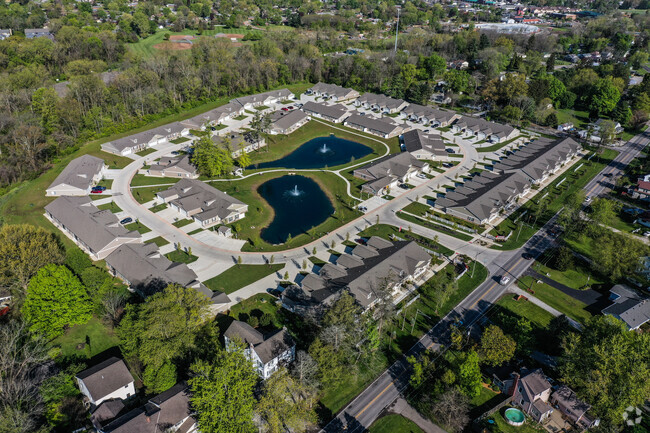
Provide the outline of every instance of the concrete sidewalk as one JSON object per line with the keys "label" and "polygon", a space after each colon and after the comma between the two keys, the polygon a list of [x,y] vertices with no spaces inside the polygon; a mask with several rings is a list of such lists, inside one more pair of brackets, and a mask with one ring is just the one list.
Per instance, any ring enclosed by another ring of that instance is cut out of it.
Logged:
{"label": "concrete sidewalk", "polygon": [[399,397],[388,410],[392,413],[398,414],[412,421],[426,433],[447,433],[446,431],[422,416],[411,406],[408,403],[405,399]]}

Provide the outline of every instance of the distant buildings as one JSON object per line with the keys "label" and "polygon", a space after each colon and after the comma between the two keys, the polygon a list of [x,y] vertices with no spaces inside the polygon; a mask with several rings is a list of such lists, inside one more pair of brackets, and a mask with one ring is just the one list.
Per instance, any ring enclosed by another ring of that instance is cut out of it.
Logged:
{"label": "distant buildings", "polygon": [[390,117],[375,118],[371,116],[366,116],[359,114],[352,114],[344,120],[343,124],[346,126],[386,138],[391,138],[400,134],[407,128],[406,125],[399,125]]}
{"label": "distant buildings", "polygon": [[53,36],[48,28],[43,28],[39,29],[24,29],[25,37],[28,39],[38,38],[41,37],[45,37],[52,40],[54,39],[54,36]]}
{"label": "distant buildings", "polygon": [[479,140],[483,140],[496,143],[503,142],[514,138],[520,133],[517,129],[508,125],[488,121],[481,118],[463,116],[451,126],[452,132],[457,133],[461,132],[466,133],[470,133]]}
{"label": "distant buildings", "polygon": [[0,29],[0,40],[4,40],[8,38],[13,34],[11,29]]}
{"label": "distant buildings", "polygon": [[89,155],[84,155],[71,161],[46,190],[46,196],[82,196],[90,194],[91,188],[103,178],[107,167],[102,159]]}
{"label": "distant buildings", "polygon": [[354,103],[356,107],[360,107],[371,110],[379,111],[383,113],[390,114],[398,113],[409,105],[409,103],[401,99],[397,99],[386,96],[382,94],[365,93],[356,99]]}
{"label": "distant buildings", "polygon": [[285,328],[265,335],[256,329],[244,322],[235,320],[230,325],[224,334],[225,345],[227,350],[231,350],[237,340],[244,345],[244,353],[252,362],[255,369],[262,379],[266,379],[270,377],[272,373],[278,370],[282,366],[291,363],[295,357],[295,342]]}
{"label": "distant buildings", "polygon": [[353,176],[367,181],[362,187],[362,191],[374,195],[383,195],[388,193],[392,188],[393,190],[401,183],[405,183],[412,177],[420,173],[424,170],[428,168],[428,163],[419,160],[407,152],[396,154],[388,155],[353,171]]}
{"label": "distant buildings", "polygon": [[319,82],[306,92],[308,94],[338,102],[354,99],[359,97],[359,92],[350,88],[346,88],[336,85]]}
{"label": "distant buildings", "polygon": [[157,193],[157,199],[167,204],[186,218],[191,218],[205,228],[218,224],[228,224],[243,218],[248,210],[248,205],[205,183],[197,180],[183,179],[167,190]]}
{"label": "distant buildings", "polygon": [[88,196],[81,197],[63,196],[45,206],[46,217],[57,227],[61,230],[94,260],[101,260],[105,258],[120,246],[129,243],[142,243],[142,238],[139,232],[129,230],[120,224],[116,216],[109,210],[99,210]]}
{"label": "distant buildings", "polygon": [[257,107],[266,106],[277,103],[281,101],[294,98],[295,96],[292,92],[285,88],[286,89],[275,90],[253,95],[251,95],[233,99],[229,102],[238,104],[246,110],[250,110]]}
{"label": "distant buildings", "polygon": [[190,135],[191,128],[179,122],[173,122],[173,123],[165,125],[123,138],[107,142],[101,145],[102,150],[110,153],[123,156],[138,152],[162,143],[166,141]]}
{"label": "distant buildings", "polygon": [[403,241],[392,242],[378,237],[371,237],[365,245],[357,245],[350,254],[343,254],[337,259],[336,264],[327,263],[320,269],[319,274],[309,274],[301,281],[300,286],[289,286],[282,294],[283,307],[302,315],[318,314],[337,300],[343,290],[347,290],[364,309],[371,308],[378,300],[378,291],[385,291],[390,294],[395,294],[397,290],[405,281],[418,278],[425,273],[430,264],[431,256],[415,242]]}
{"label": "distant buildings", "polygon": [[411,104],[402,111],[402,113],[408,120],[426,125],[429,125],[433,127],[447,127],[454,121],[463,117],[454,111],[439,109],[429,106],[424,106],[416,104]]}

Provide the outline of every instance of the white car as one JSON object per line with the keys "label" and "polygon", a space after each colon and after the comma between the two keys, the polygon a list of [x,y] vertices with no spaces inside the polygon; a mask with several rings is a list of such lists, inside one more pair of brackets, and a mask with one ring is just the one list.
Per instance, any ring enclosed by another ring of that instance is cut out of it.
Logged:
{"label": "white car", "polygon": [[506,275],[502,275],[499,281],[500,284],[504,286],[505,286],[510,282],[510,278]]}

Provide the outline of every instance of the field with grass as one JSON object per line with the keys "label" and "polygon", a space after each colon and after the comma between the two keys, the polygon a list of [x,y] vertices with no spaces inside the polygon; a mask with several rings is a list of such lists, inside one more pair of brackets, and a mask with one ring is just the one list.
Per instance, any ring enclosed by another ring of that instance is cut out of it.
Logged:
{"label": "field with grass", "polygon": [[565,271],[560,271],[544,265],[541,263],[537,262],[533,265],[533,269],[541,274],[545,275],[557,282],[573,289],[580,290],[593,285],[599,286],[606,283],[605,279],[591,271],[587,266],[581,262],[574,263],[573,266]]}
{"label": "field with grass", "polygon": [[133,231],[137,231],[141,234],[149,233],[152,230],[137,220],[136,222],[131,223],[124,226],[127,230]]}
{"label": "field with grass", "polygon": [[497,305],[517,316],[524,317],[540,328],[546,328],[554,316],[550,313],[529,301],[523,300],[515,300],[515,295],[508,294],[499,300],[496,304]]}
{"label": "field with grass", "polygon": [[478,147],[477,150],[480,153],[494,152],[502,148],[523,137],[524,136],[518,136],[514,138],[513,139],[498,143],[496,143],[490,146],[482,147]]}
{"label": "field with grass", "polygon": [[285,266],[284,264],[260,265],[241,264],[232,267],[220,274],[204,282],[207,287],[214,291],[217,290],[229,294],[239,289],[249,285],[276,272],[280,271]]}
{"label": "field with grass", "polygon": [[542,282],[540,284],[530,276],[525,276],[519,279],[518,284],[520,288],[527,291],[532,290],[531,296],[535,297],[549,306],[554,308],[569,317],[581,323],[585,323],[592,315],[586,310],[587,305],[582,302],[577,300],[561,291]]}
{"label": "field with grass", "polygon": [[[501,235],[505,236],[512,232],[513,233],[507,241],[491,248],[507,250],[519,248],[563,206],[567,198],[579,191],[611,161],[615,158],[618,152],[611,149],[606,149],[598,156],[593,157],[591,161],[587,161],[586,158],[581,159],[557,178],[549,185],[540,191],[491,231],[491,235]],[[544,213],[535,219],[536,210],[543,200],[546,204],[546,209]],[[525,213],[526,217],[522,218],[524,224],[519,226],[517,221]]]}
{"label": "field with grass", "polygon": [[374,422],[369,429],[369,433],[424,433],[415,423],[400,415],[394,414],[389,415],[385,415]]}
{"label": "field with grass", "polygon": [[568,123],[573,123],[574,127],[578,129],[585,129],[590,122],[589,118],[589,114],[587,111],[583,111],[570,109],[560,109],[556,111],[559,124]]}
{"label": "field with grass", "polygon": [[172,185],[181,180],[180,178],[172,178],[158,177],[148,176],[141,174],[136,174],[131,181],[131,187],[141,186],[162,185],[169,184],[167,185]]}
{"label": "field with grass", "polygon": [[[67,330],[65,334],[54,339],[50,344],[52,346],[57,346],[61,348],[61,355],[66,358],[75,358],[88,359],[100,353],[117,346],[119,339],[114,335],[113,330],[104,324],[100,319],[93,317],[90,321],[82,325],[77,325]],[[84,347],[82,349],[80,345],[85,345],[89,341],[89,348]]]}

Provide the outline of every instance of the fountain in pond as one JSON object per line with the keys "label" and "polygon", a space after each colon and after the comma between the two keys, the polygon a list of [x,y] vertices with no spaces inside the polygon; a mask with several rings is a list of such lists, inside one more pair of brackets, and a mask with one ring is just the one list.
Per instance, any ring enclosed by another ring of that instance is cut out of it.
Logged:
{"label": "fountain in pond", "polygon": [[298,190],[298,189],[297,185],[294,185],[294,189],[288,191],[289,195],[294,196],[292,197],[297,197],[301,195],[302,193],[302,191]]}
{"label": "fountain in pond", "polygon": [[329,149],[326,144],[325,142],[319,150],[320,153],[324,154],[328,152],[329,150]]}

